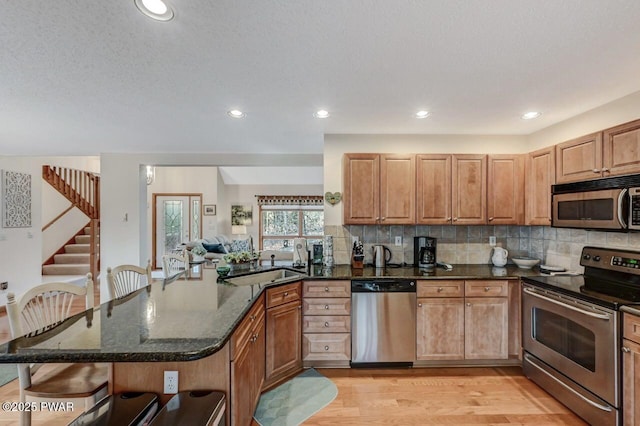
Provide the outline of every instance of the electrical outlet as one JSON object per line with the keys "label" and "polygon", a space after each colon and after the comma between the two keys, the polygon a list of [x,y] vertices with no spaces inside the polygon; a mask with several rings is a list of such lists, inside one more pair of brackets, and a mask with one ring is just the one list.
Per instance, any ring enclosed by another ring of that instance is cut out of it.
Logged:
{"label": "electrical outlet", "polygon": [[164,394],[178,394],[178,371],[164,371]]}
{"label": "electrical outlet", "polygon": [[6,280],[5,282],[1,282],[0,285],[0,291],[4,291],[8,289],[8,283]]}
{"label": "electrical outlet", "polygon": [[496,246],[496,237],[494,236],[490,236],[489,239],[489,245],[492,246]]}
{"label": "electrical outlet", "polygon": [[395,246],[402,246],[402,237],[400,236],[395,236]]}

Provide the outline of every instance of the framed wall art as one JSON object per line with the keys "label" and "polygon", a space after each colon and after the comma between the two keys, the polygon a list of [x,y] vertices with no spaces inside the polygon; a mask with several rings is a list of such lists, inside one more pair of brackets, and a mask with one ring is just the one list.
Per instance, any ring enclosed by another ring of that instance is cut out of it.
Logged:
{"label": "framed wall art", "polygon": [[23,228],[32,226],[31,197],[31,174],[3,170],[2,173],[2,226],[6,228]]}
{"label": "framed wall art", "polygon": [[252,225],[252,204],[237,204],[235,205],[231,205],[231,225]]}
{"label": "framed wall art", "polygon": [[212,216],[216,215],[216,205],[203,205],[203,215],[208,216]]}

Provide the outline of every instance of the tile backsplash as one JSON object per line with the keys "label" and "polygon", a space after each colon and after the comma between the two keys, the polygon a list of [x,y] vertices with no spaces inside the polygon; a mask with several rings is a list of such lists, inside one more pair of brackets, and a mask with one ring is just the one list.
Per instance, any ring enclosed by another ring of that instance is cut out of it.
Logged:
{"label": "tile backsplash", "polygon": [[[350,264],[352,237],[357,237],[365,244],[365,263],[372,263],[372,245],[382,244],[389,248],[392,254],[391,263],[401,263],[412,264],[414,260],[413,244],[415,236],[428,236],[437,238],[437,261],[461,264],[489,264],[493,248],[488,244],[490,236],[495,236],[498,245],[509,250],[509,256],[528,256],[541,259],[542,263],[561,266],[573,271],[583,272],[579,262],[581,250],[584,246],[589,245],[640,250],[640,233],[623,233],[592,231],[577,229],[555,228],[544,226],[520,226],[492,225],[468,226],[434,225],[430,226],[374,225],[347,225],[343,226],[325,226],[325,234],[334,236],[334,259],[336,264]],[[395,240],[397,236],[402,236],[402,246],[395,246]]]}

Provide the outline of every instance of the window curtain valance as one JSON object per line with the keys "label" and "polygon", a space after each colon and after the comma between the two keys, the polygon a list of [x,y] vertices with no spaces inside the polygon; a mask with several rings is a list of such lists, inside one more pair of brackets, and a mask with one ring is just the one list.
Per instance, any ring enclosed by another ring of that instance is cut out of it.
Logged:
{"label": "window curtain valance", "polygon": [[284,196],[274,196],[256,195],[257,201],[259,206],[319,206],[323,206],[323,196]]}

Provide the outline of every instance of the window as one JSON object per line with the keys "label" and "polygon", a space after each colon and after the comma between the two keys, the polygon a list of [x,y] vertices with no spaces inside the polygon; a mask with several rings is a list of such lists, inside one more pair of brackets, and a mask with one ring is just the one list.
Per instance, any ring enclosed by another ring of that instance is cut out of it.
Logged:
{"label": "window", "polygon": [[320,244],[323,238],[324,230],[324,213],[321,196],[287,197],[265,196],[259,196],[260,214],[260,250],[293,251],[294,238],[306,238],[309,246],[313,244]]}

